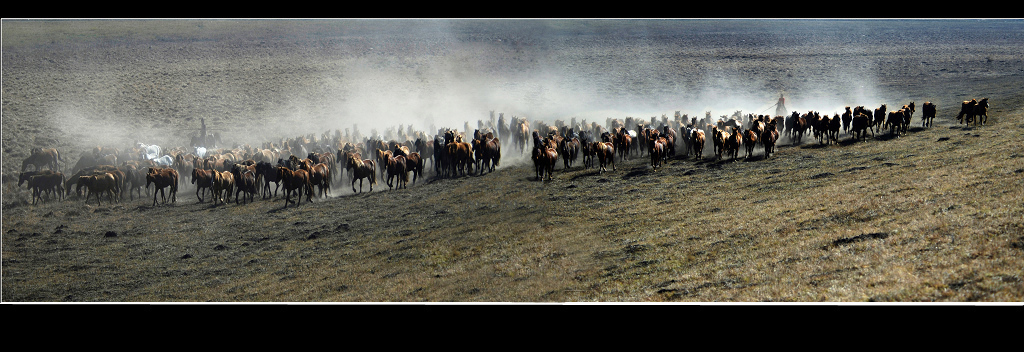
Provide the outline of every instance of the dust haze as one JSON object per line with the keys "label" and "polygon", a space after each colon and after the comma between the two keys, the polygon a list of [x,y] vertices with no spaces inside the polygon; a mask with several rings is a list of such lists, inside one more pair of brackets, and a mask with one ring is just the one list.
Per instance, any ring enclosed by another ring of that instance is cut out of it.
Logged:
{"label": "dust haze", "polygon": [[[818,111],[824,114],[842,113],[844,105],[877,107],[881,102],[872,62],[850,55],[842,62],[820,62],[818,72],[795,72],[787,69],[787,60],[801,67],[814,58],[778,55],[768,38],[765,45],[737,48],[715,53],[723,59],[694,62],[674,57],[692,51],[712,50],[687,37],[679,40],[667,35],[665,29],[684,34],[692,27],[688,21],[530,21],[390,20],[373,22],[337,20],[321,33],[292,33],[301,38],[323,35],[329,39],[314,45],[315,52],[327,54],[331,63],[308,69],[306,83],[272,88],[274,79],[239,78],[223,80],[216,88],[224,93],[214,98],[190,95],[189,85],[209,85],[209,74],[181,78],[180,86],[159,88],[156,94],[166,94],[174,112],[95,107],[117,99],[109,98],[94,104],[63,103],[48,110],[59,129],[88,145],[103,144],[117,135],[120,143],[187,145],[191,130],[199,126],[199,118],[224,129],[226,145],[250,144],[356,128],[362,137],[390,134],[400,126],[433,135],[439,128],[476,129],[478,120],[488,123],[491,112],[543,121],[571,120],[603,123],[608,118],[673,116],[676,111],[700,119],[707,111],[715,118],[735,113],[774,114],[778,96],[785,93],[787,111]],[[221,104],[229,116],[190,115],[190,104]],[[759,66],[758,60],[774,60],[781,69],[767,72],[749,71],[742,61],[729,59],[738,55]],[[196,70],[228,70],[214,60]],[[112,121],[134,120],[140,122],[116,126]],[[163,124],[154,121],[170,116],[178,120]],[[777,40],[796,40],[773,32]],[[115,97],[119,92],[107,92],[106,97]]]}

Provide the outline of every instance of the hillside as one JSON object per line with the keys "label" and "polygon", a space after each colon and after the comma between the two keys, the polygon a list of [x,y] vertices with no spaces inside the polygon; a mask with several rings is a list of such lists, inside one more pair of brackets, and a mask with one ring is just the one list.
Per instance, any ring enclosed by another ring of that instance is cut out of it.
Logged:
{"label": "hillside", "polygon": [[[572,22],[429,22],[207,21],[3,22],[3,302],[662,302],[854,302],[871,301],[1020,302],[1024,296],[1024,194],[1024,95],[1020,92],[1022,25],[1019,21],[831,22]],[[198,203],[194,188],[183,187],[173,205],[154,205],[148,197],[112,204],[76,199],[32,205],[29,192],[15,183],[31,147],[57,147],[71,163],[94,146],[185,145],[202,117],[235,145],[350,128],[383,134],[400,124],[422,130],[469,125],[495,111],[551,121],[573,117],[602,122],[608,117],[715,114],[763,113],[783,91],[790,110],[836,112],[843,106],[935,102],[939,108],[935,126],[923,129],[916,118],[908,135],[896,139],[882,133],[859,143],[842,134],[838,145],[822,146],[807,137],[801,146],[782,140],[776,154],[720,161],[678,157],[656,172],[639,156],[617,163],[615,172],[557,165],[553,181],[537,181],[529,161],[506,146],[499,170],[487,175],[421,180],[400,191],[379,182],[372,191],[354,195],[346,182],[332,186],[332,197],[285,208],[280,197],[241,204]],[[993,102],[988,125],[968,128],[955,122],[959,101],[982,97]]]}

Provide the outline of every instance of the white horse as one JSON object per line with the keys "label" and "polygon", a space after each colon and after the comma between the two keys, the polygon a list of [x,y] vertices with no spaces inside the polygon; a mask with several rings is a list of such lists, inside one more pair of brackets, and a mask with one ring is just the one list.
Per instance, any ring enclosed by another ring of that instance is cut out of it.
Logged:
{"label": "white horse", "polygon": [[174,162],[174,158],[169,155],[164,155],[164,156],[157,158],[150,159],[152,160],[158,165],[162,167],[168,167],[173,166]]}
{"label": "white horse", "polygon": [[138,143],[138,147],[142,150],[142,155],[145,159],[150,160],[159,158],[161,154],[161,147],[156,145],[146,145],[142,143]]}

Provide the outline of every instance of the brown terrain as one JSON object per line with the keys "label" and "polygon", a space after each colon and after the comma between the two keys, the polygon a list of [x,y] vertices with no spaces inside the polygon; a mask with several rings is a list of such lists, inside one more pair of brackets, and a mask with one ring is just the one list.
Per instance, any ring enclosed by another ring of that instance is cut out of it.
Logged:
{"label": "brown terrain", "polygon": [[[557,21],[535,20],[281,20],[19,21],[2,22],[2,301],[12,302],[1022,302],[1024,292],[1024,20],[675,20]],[[31,192],[17,180],[31,148],[57,148],[67,175],[81,156],[99,146],[126,150],[139,144],[187,148],[203,120],[227,148],[358,129],[362,136],[393,136],[405,127],[433,135],[439,128],[472,129],[492,111],[544,121],[671,117],[675,111],[694,117],[773,113],[779,94],[785,94],[787,111],[841,114],[845,105],[895,109],[914,101],[918,108],[907,134],[898,138],[881,131],[860,142],[841,132],[838,144],[823,145],[808,136],[799,145],[783,137],[769,158],[758,145],[753,156],[716,160],[708,147],[703,161],[679,155],[655,171],[647,157],[633,155],[603,174],[578,162],[567,170],[559,159],[551,181],[538,181],[528,154],[504,144],[500,166],[491,174],[439,178],[429,166],[424,178],[395,191],[380,179],[371,192],[353,193],[346,175],[331,186],[332,196],[285,207],[283,195],[246,204],[199,202],[191,183],[181,187],[174,203],[153,205],[153,191],[111,204],[106,197],[32,200]],[[968,127],[955,119],[963,100],[990,98],[989,121]],[[920,106],[928,100],[938,106],[934,126],[921,127]]]}

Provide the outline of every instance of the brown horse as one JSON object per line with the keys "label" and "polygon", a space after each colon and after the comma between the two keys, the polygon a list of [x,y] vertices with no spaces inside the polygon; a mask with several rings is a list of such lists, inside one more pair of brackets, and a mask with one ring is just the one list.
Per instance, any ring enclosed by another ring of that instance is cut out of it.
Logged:
{"label": "brown horse", "polygon": [[[257,181],[262,180],[262,189],[261,194],[264,199],[270,197],[276,197],[277,192],[280,187],[280,181],[277,177],[278,174],[275,166],[268,162],[261,161],[256,164],[255,168],[257,175]],[[275,188],[272,195],[269,187],[270,182],[275,183]]]}
{"label": "brown horse", "polygon": [[44,165],[55,171],[59,170],[58,161],[63,161],[59,156],[59,154],[56,149],[46,149],[32,148],[30,154],[30,156],[24,159],[23,162],[21,172],[25,172],[28,165],[33,165],[36,171],[41,170]]}
{"label": "brown horse", "polygon": [[898,137],[902,133],[903,129],[902,127],[904,123],[905,119],[904,115],[904,111],[902,108],[901,110],[893,111],[889,112],[885,124],[890,130],[890,135],[894,134]]}
{"label": "brown horse", "polygon": [[413,182],[415,185],[415,182],[423,171],[424,160],[418,152],[411,152],[406,157],[406,167],[408,171],[413,173]]}
{"label": "brown horse", "polygon": [[853,119],[854,113],[850,106],[846,106],[845,111],[842,115],[841,119],[842,125],[842,129],[844,133],[848,133]]}
{"label": "brown horse", "polygon": [[257,175],[254,171],[246,169],[244,172],[240,170],[241,174],[235,177],[236,179],[236,184],[235,201],[238,205],[238,197],[239,193],[244,192],[242,195],[243,204],[245,203],[245,199],[248,194],[249,202],[254,201],[254,197],[258,190]]}
{"label": "brown horse", "polygon": [[922,117],[922,127],[931,127],[934,119],[936,115],[936,107],[933,103],[926,101],[922,107],[923,112]]}
{"label": "brown horse", "polygon": [[[303,192],[305,192],[308,202],[312,202],[312,188],[308,174],[305,170],[299,169],[294,171],[286,167],[277,167],[278,178],[281,182],[285,193],[285,200],[284,207],[286,208],[289,203],[296,203],[296,206],[300,205]],[[298,202],[293,201],[289,198],[294,191],[298,199]]]}
{"label": "brown horse", "polygon": [[373,185],[376,184],[376,174],[375,165],[372,160],[361,160],[359,153],[351,153],[346,156],[346,168],[352,177],[351,183],[353,192],[356,192],[355,184],[356,180],[359,180],[360,186],[358,193],[362,193],[363,178],[367,179],[370,187],[370,192],[372,192]]}
{"label": "brown horse", "polygon": [[705,141],[706,139],[704,130],[694,129],[692,132],[691,140],[691,144],[694,150],[695,158],[697,160],[703,160],[703,153],[705,145]]}
{"label": "brown horse", "polygon": [[768,127],[762,134],[760,139],[765,153],[766,160],[775,149],[775,145],[778,138],[778,132],[776,128],[774,122],[770,122],[767,127]]}
{"label": "brown horse", "polygon": [[[408,180],[408,176],[407,165],[405,156],[400,155],[388,158],[386,166],[388,175],[387,178],[387,182],[389,189],[393,187],[396,188],[406,188],[405,185]],[[392,181],[397,177],[397,185]]]}
{"label": "brown horse", "polygon": [[620,156],[620,160],[625,160],[626,156],[631,153],[631,147],[633,142],[632,137],[628,134],[628,130],[623,126],[616,131],[615,136],[616,145],[614,147],[618,149]]}
{"label": "brown horse", "polygon": [[560,143],[558,151],[561,155],[565,169],[569,169],[571,167],[578,157],[580,148],[580,142],[578,138],[564,138]]}
{"label": "brown horse", "polygon": [[36,204],[36,199],[42,200],[42,192],[46,192],[49,196],[51,192],[56,195],[57,199],[59,200],[63,198],[63,187],[64,177],[62,173],[58,172],[48,172],[46,173],[32,176],[28,178],[28,188],[33,190],[33,200],[32,204]]}
{"label": "brown horse", "polygon": [[751,129],[744,132],[744,138],[743,143],[746,148],[746,154],[745,158],[750,158],[753,154],[754,148],[759,139],[759,137],[756,130]]}
{"label": "brown horse", "polygon": [[[196,196],[200,203],[203,203],[203,198],[207,189],[210,189],[212,183],[213,177],[212,173],[217,172],[215,171],[202,169],[200,168],[195,168],[192,172],[191,183],[196,186]],[[200,193],[202,190],[202,196]]]}
{"label": "brown horse", "polygon": [[880,107],[874,110],[873,119],[870,127],[872,130],[872,135],[874,135],[874,130],[879,130],[884,127],[884,121],[887,116],[888,112],[886,104],[882,104]]}
{"label": "brown horse", "polygon": [[724,145],[726,152],[730,157],[731,160],[737,158],[739,149],[743,142],[742,132],[736,127],[728,127],[732,129],[732,131],[726,138]]}
{"label": "brown horse", "polygon": [[[134,165],[126,165],[125,172],[126,181],[125,179],[126,186],[130,183],[131,185],[129,189],[130,200],[134,200],[133,192],[137,191],[141,198],[142,189],[144,189],[145,183],[145,178],[146,174],[144,173]],[[148,188],[147,190],[147,196],[148,194]]]}
{"label": "brown horse", "polygon": [[164,191],[164,188],[169,188],[169,193],[172,203],[176,202],[176,193],[178,189],[179,175],[173,168],[149,168],[146,176],[147,182],[146,186],[147,190],[150,184],[154,184],[154,207],[157,203],[156,194],[159,190],[164,203],[167,204],[167,196]]}
{"label": "brown horse", "polygon": [[973,112],[974,117],[976,120],[976,125],[979,121],[982,124],[986,124],[988,115],[987,114],[988,106],[989,108],[988,98],[982,98],[976,105]]}
{"label": "brown horse", "polygon": [[446,145],[449,161],[450,175],[455,176],[456,174],[465,175],[468,173],[472,173],[473,157],[472,147],[469,143],[463,142],[454,142]]}
{"label": "brown horse", "polygon": [[103,193],[107,193],[111,202],[116,202],[118,190],[116,181],[113,174],[109,173],[103,173],[86,176],[82,176],[79,180],[79,183],[87,187],[89,193],[86,199],[87,203],[89,196],[96,194],[97,204],[101,206],[100,195]]}
{"label": "brown horse", "polygon": [[663,143],[664,138],[651,138],[648,135],[648,140],[646,144],[648,148],[648,153],[651,159],[651,167],[656,171],[661,166],[665,151],[665,146]]}
{"label": "brown horse", "polygon": [[611,142],[594,142],[592,145],[592,149],[598,157],[599,163],[599,174],[607,171],[606,166],[610,164],[615,172],[614,155],[615,157],[615,145]]}
{"label": "brown horse", "polygon": [[221,204],[225,204],[224,197],[226,193],[228,200],[233,192],[235,181],[234,176],[230,171],[214,172],[211,185],[211,190],[213,193],[213,203],[215,206],[218,200],[220,200]]}
{"label": "brown horse", "polygon": [[[376,155],[376,164],[381,165],[387,165],[387,160],[393,156],[392,152],[388,150],[377,150]],[[387,171],[386,167],[380,169],[380,178],[385,178],[385,172]]]}
{"label": "brown horse", "polygon": [[555,165],[558,164],[558,149],[548,147],[542,152],[541,163],[543,167],[543,172],[548,173],[548,180],[551,180],[553,175],[555,171]]}
{"label": "brown horse", "polygon": [[[860,113],[855,115],[852,122],[852,127],[851,132],[854,138],[860,140],[865,137],[867,132],[869,129],[872,122],[872,117],[864,113]],[[872,131],[872,137],[874,134],[872,129]]]}
{"label": "brown horse", "polygon": [[321,162],[321,163],[314,164],[304,163],[302,169],[306,171],[309,174],[311,186],[316,186],[318,189],[318,197],[326,197],[329,195],[330,185],[330,171],[327,165]]}

